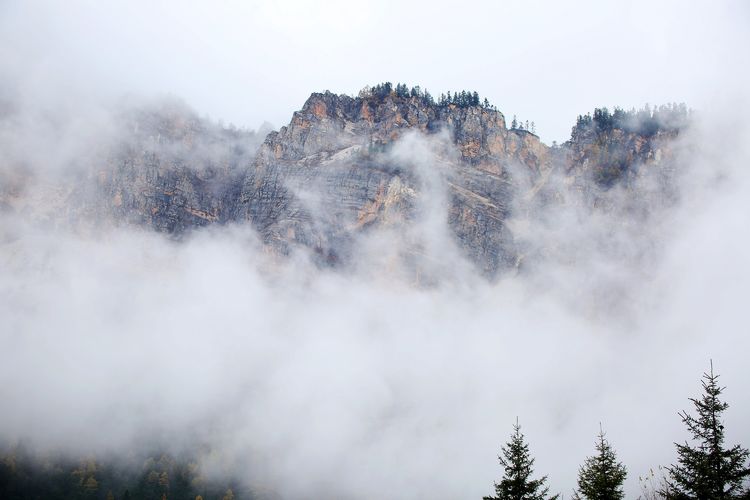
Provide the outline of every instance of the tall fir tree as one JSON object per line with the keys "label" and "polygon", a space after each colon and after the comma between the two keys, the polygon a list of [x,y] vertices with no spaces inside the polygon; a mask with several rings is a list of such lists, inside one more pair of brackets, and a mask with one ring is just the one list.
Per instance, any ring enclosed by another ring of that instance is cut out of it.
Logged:
{"label": "tall fir tree", "polygon": [[[520,425],[516,422],[510,440],[501,450],[502,454],[498,458],[504,472],[501,482],[495,484],[495,490],[496,496],[483,497],[484,500],[543,500],[547,498],[549,488],[545,484],[548,476],[544,476],[539,479],[531,479],[535,459],[530,456],[528,445],[525,443],[524,436],[520,431]],[[558,499],[558,495],[553,495],[550,500]]]}
{"label": "tall fir tree", "polygon": [[573,495],[574,499],[601,500],[620,500],[625,497],[622,486],[627,474],[625,466],[618,461],[615,453],[610,444],[605,438],[605,434],[601,429],[595,445],[597,454],[587,458],[579,470],[578,489]]}
{"label": "tall fir tree", "polygon": [[709,373],[704,373],[702,382],[703,394],[700,399],[690,398],[695,408],[696,416],[690,415],[685,411],[678,413],[697,445],[675,443],[678,456],[678,463],[667,468],[669,478],[663,493],[666,498],[703,500],[718,499],[750,498],[750,490],[743,484],[750,475],[747,463],[750,452],[739,445],[728,448],[724,447],[724,427],[720,415],[729,407],[726,402],[721,401],[720,396],[725,388],[718,385],[718,376],[713,371],[712,362]]}

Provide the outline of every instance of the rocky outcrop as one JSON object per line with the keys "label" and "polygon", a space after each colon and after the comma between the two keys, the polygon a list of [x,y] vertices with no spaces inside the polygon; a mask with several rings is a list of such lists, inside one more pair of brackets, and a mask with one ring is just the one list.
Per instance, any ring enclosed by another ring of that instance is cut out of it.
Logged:
{"label": "rocky outcrop", "polygon": [[118,109],[112,113],[116,133],[103,140],[92,141],[82,154],[56,172],[43,172],[25,164],[3,165],[0,169],[5,189],[0,190],[0,206],[52,225],[71,225],[83,230],[122,225],[151,228],[170,235],[179,235],[191,229],[211,224],[228,222],[232,216],[247,165],[251,162],[257,148],[257,135],[251,132],[219,126],[199,117],[182,103],[175,101],[163,101],[158,103]]}
{"label": "rocky outcrop", "polygon": [[605,207],[610,188],[634,182],[646,172],[657,172],[666,187],[674,166],[672,144],[686,122],[683,108],[669,108],[660,115],[597,111],[593,116],[579,117],[570,141],[559,147],[548,147],[529,131],[508,128],[503,114],[487,103],[480,105],[477,97],[436,103],[426,93],[378,88],[353,97],[326,92],[313,94],[286,126],[264,137],[249,132],[219,126],[199,117],[178,102],[124,109],[117,114],[118,139],[95,149],[64,181],[42,178],[32,169],[3,165],[0,207],[4,212],[31,213],[50,223],[144,226],[177,237],[192,229],[212,224],[249,223],[256,228],[262,241],[277,253],[288,254],[296,248],[309,249],[321,264],[345,266],[357,261],[359,242],[383,230],[397,231],[403,241],[399,258],[416,263],[425,255],[437,261],[444,248],[411,229],[429,220],[448,228],[449,244],[459,249],[484,275],[493,276],[517,265],[520,253],[508,219],[539,204],[566,203],[565,189],[573,188],[579,201]]}
{"label": "rocky outcrop", "polygon": [[261,146],[243,184],[239,217],[254,222],[266,242],[286,251],[292,243],[308,246],[329,261],[339,261],[344,258],[351,241],[358,233],[389,225],[396,219],[407,221],[419,216],[417,206],[425,190],[424,182],[409,164],[411,160],[392,153],[393,146],[408,133],[417,133],[425,137],[446,137],[451,148],[430,148],[432,165],[425,165],[443,177],[448,190],[449,207],[446,216],[456,242],[485,273],[492,274],[514,264],[513,238],[505,227],[511,193],[507,166],[513,162],[538,172],[547,160],[547,147],[529,132],[507,130],[503,113],[484,106],[430,105],[420,96],[401,97],[396,95],[348,97],[327,93],[311,95],[300,111],[295,113],[289,125],[269,135]]}

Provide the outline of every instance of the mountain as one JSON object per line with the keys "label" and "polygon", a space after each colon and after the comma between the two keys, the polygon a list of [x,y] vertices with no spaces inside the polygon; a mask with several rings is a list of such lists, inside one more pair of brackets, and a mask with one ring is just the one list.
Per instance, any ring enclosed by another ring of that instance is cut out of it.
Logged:
{"label": "mountain", "polygon": [[[504,164],[512,159],[538,170],[546,159],[548,149],[531,133],[507,130],[503,115],[497,111],[479,106],[432,106],[421,97],[400,97],[393,93],[382,96],[367,93],[357,98],[325,93],[312,95],[287,127],[267,136],[247,174],[242,188],[240,217],[254,222],[266,242],[284,250],[293,242],[310,247],[329,261],[346,260],[351,238],[359,233],[408,221],[417,216],[419,193],[425,189],[414,168],[415,160],[393,152],[393,146],[407,134],[418,132],[429,136],[445,130],[450,136],[447,140],[458,152],[434,144],[429,147],[433,168],[443,170],[448,190],[448,221],[460,245],[483,270],[493,273],[499,268],[514,265],[513,239],[503,224],[508,212],[509,182]],[[307,186],[316,186],[314,209],[301,194]],[[419,242],[414,242],[412,252],[419,252]]]}
{"label": "mountain", "polygon": [[[117,132],[112,140],[72,160],[74,175],[49,176],[24,164],[23,158],[3,165],[0,206],[6,214],[25,214],[52,226],[70,225],[87,230],[118,225],[148,227],[175,237],[198,227],[227,223],[252,224],[266,247],[284,256],[305,247],[321,265],[346,266],[356,264],[363,243],[381,231],[395,232],[402,243],[389,257],[420,270],[426,263],[439,261],[441,252],[457,250],[489,278],[519,265],[525,250],[511,228],[511,218],[527,218],[540,204],[581,203],[612,209],[610,193],[615,187],[636,190],[638,178],[656,173],[662,194],[667,192],[674,166],[676,139],[688,124],[688,113],[681,105],[610,114],[605,108],[578,118],[569,142],[549,148],[531,131],[508,126],[502,113],[474,93],[458,92],[437,102],[420,90],[386,84],[364,89],[357,97],[315,92],[293,116],[289,124],[265,136],[214,124],[176,101],[120,109],[116,112]],[[450,233],[439,241],[423,225],[433,218]]]}
{"label": "mountain", "polygon": [[[89,136],[77,142],[74,154],[62,168],[52,169],[30,163],[29,159],[23,156],[10,163],[7,158],[0,169],[3,181],[0,185],[0,205],[6,212],[27,213],[37,220],[52,226],[71,225],[82,231],[124,224],[151,228],[167,234],[178,235],[188,230],[214,223],[226,223],[233,212],[232,208],[242,183],[243,173],[262,140],[257,134],[234,128],[225,128],[199,116],[181,102],[174,100],[165,101],[120,105],[111,112],[112,131],[101,135],[88,130]],[[48,147],[49,137],[37,141],[53,155],[61,148]],[[52,136],[65,135],[62,127],[47,134]],[[12,116],[4,120],[11,123]]]}

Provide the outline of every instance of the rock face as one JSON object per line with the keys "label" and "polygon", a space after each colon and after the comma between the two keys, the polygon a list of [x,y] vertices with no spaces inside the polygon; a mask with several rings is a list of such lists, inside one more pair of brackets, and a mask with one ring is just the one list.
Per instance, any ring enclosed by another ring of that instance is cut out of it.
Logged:
{"label": "rock face", "polygon": [[[328,92],[312,94],[300,111],[295,112],[289,125],[267,135],[259,146],[260,135],[215,125],[176,103],[130,109],[118,113],[118,137],[79,162],[76,176],[60,180],[40,179],[38,173],[18,165],[1,165],[0,208],[7,213],[42,213],[45,221],[147,227],[177,237],[194,228],[211,224],[248,223],[255,227],[265,245],[284,255],[299,247],[309,249],[323,265],[348,265],[357,260],[358,242],[382,231],[395,231],[404,242],[399,258],[418,263],[422,255],[435,260],[449,247],[457,249],[487,277],[518,265],[519,251],[508,221],[531,198],[554,204],[564,197],[548,181],[553,174],[586,195],[593,206],[601,202],[612,185],[630,182],[647,171],[670,173],[671,144],[684,124],[649,115],[646,127],[631,114],[597,114],[579,118],[569,143],[551,149],[529,131],[508,128],[503,114],[474,100],[435,103],[428,94],[379,89],[351,97]],[[411,229],[431,223],[449,230],[440,240]]]}
{"label": "rock face", "polygon": [[630,183],[646,173],[645,169],[661,168],[674,161],[674,152],[673,143],[681,131],[687,124],[687,111],[683,106],[661,107],[651,116],[643,116],[631,115],[627,118],[621,118],[617,121],[611,116],[603,115],[599,109],[592,120],[581,116],[573,129],[571,139],[566,145],[567,154],[566,167],[571,173],[604,188],[608,188],[618,182]]}
{"label": "rock face", "polygon": [[117,144],[104,160],[102,166],[96,173],[95,204],[104,217],[136,225],[150,227],[169,234],[178,234],[190,229],[214,223],[226,223],[231,219],[235,202],[239,195],[243,173],[256,148],[254,134],[231,129],[224,129],[199,118],[186,109],[178,107],[131,113],[124,118],[127,129],[132,131],[128,141]]}
{"label": "rock face", "polygon": [[182,103],[170,100],[157,103],[114,110],[111,118],[113,133],[78,145],[80,150],[70,162],[53,173],[18,160],[12,164],[0,162],[0,210],[26,214],[31,218],[52,226],[67,225],[86,231],[117,225],[126,225],[149,228],[171,235],[178,235],[193,228],[215,223],[228,222],[239,194],[245,170],[252,159],[260,141],[256,134],[232,128],[224,128],[200,118]]}
{"label": "rock face", "polygon": [[422,96],[400,97],[393,93],[384,96],[366,95],[355,98],[328,93],[311,95],[300,111],[295,113],[289,125],[269,135],[261,146],[243,184],[239,217],[253,222],[267,243],[286,251],[293,242],[309,246],[328,261],[345,260],[350,241],[358,233],[393,224],[394,219],[410,221],[419,216],[418,201],[427,188],[411,164],[421,162],[426,158],[412,158],[397,151],[399,142],[411,134],[419,134],[423,142],[435,138],[429,150],[415,153],[430,157],[423,169],[432,169],[442,177],[448,192],[447,221],[457,243],[483,272],[491,274],[514,264],[513,238],[503,224],[508,214],[511,189],[507,168],[510,163],[521,164],[535,172],[545,167],[548,148],[529,132],[507,130],[503,114],[488,107],[427,104]]}

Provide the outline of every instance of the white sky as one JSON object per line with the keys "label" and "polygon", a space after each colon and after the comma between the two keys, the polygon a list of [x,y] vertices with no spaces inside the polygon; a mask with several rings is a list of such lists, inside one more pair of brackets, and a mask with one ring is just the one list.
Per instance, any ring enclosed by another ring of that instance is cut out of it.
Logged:
{"label": "white sky", "polygon": [[435,94],[461,88],[478,90],[508,115],[535,121],[543,140],[566,140],[576,115],[603,105],[637,106],[681,100],[698,109],[745,87],[750,61],[746,50],[750,45],[750,1],[575,1],[481,2],[333,0],[325,2],[283,0],[190,2],[176,0],[124,1],[6,1],[0,2],[0,68],[37,86],[47,85],[52,99],[64,91],[119,93],[170,93],[183,98],[200,113],[256,129],[265,119],[278,127],[286,123],[312,91],[328,90],[355,94],[362,86],[386,80],[420,85]]}

